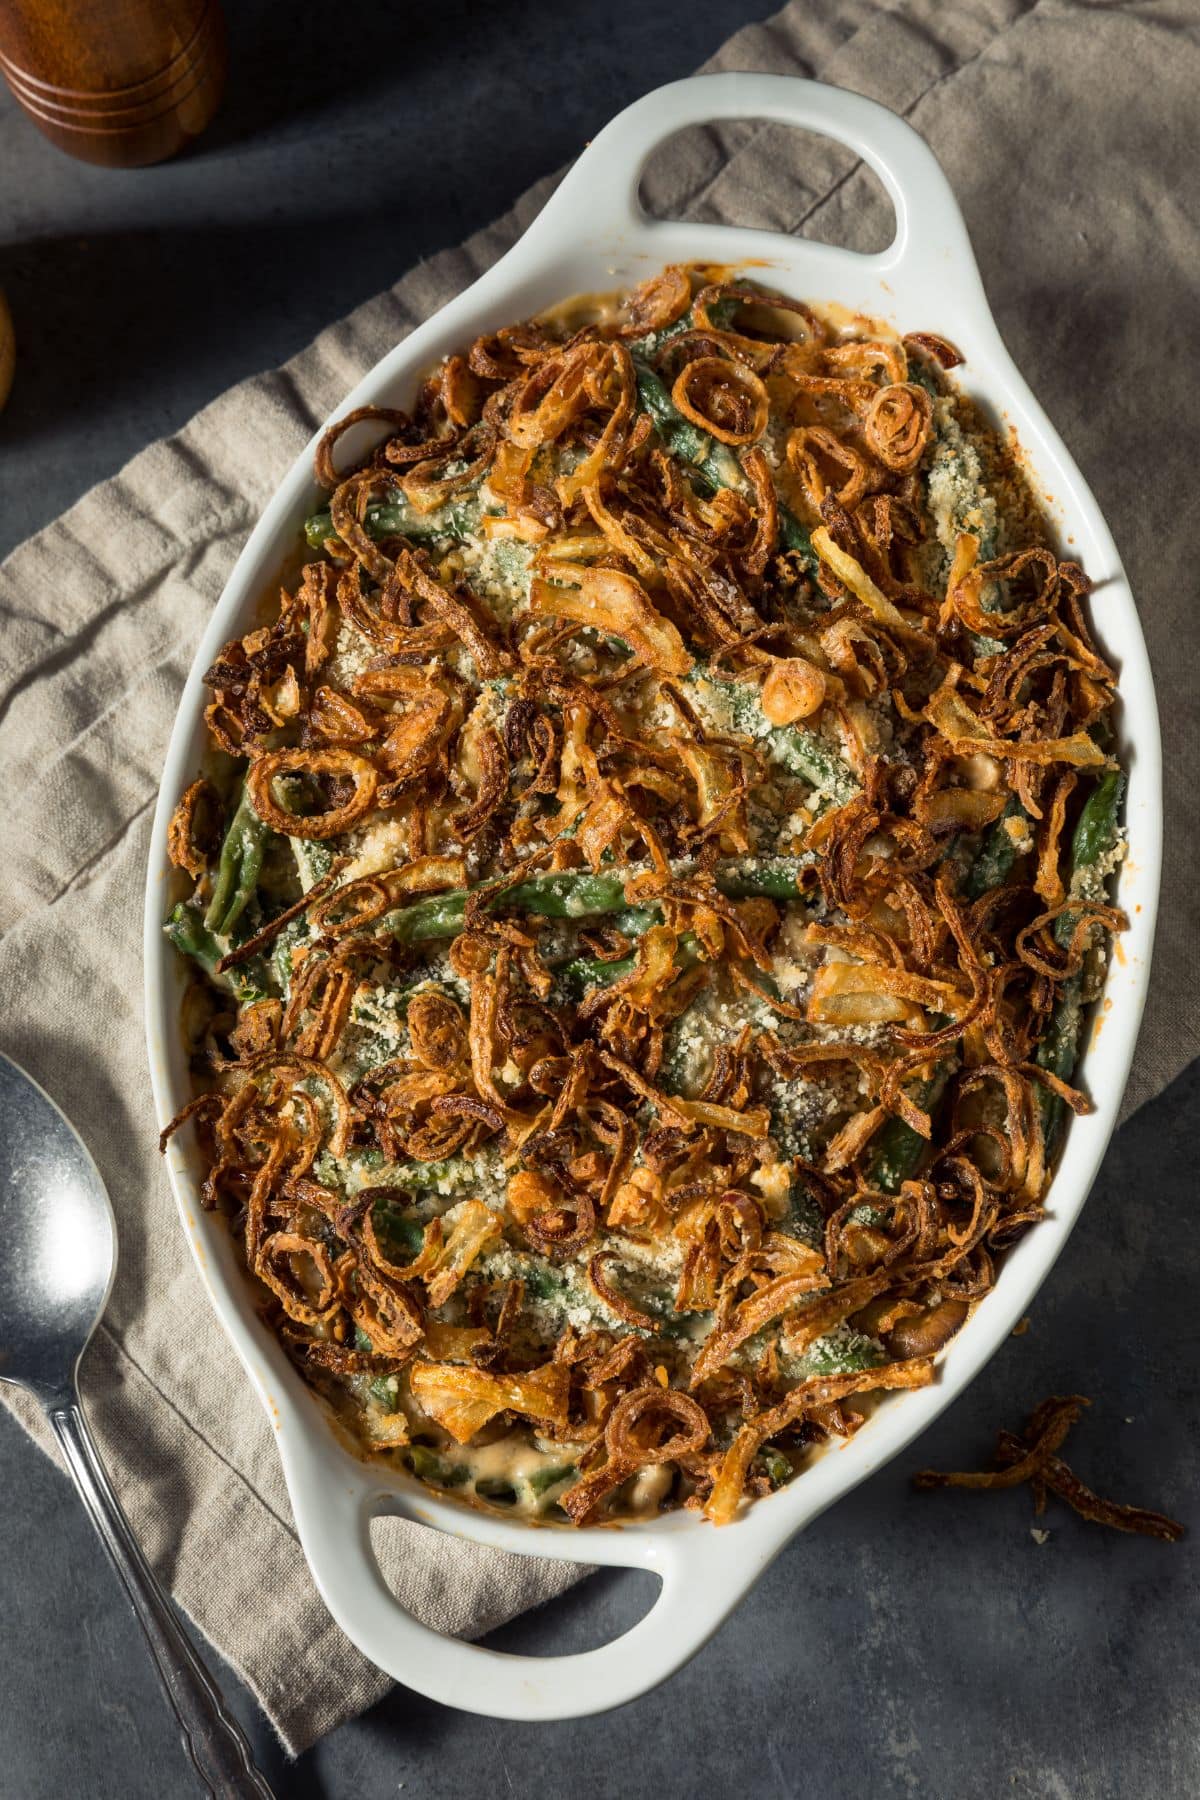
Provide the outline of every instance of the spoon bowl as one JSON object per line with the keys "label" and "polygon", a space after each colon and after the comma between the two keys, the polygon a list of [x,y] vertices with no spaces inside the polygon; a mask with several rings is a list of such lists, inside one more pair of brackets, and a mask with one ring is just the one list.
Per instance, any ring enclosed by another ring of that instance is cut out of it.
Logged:
{"label": "spoon bowl", "polygon": [[16,1064],[0,1053],[0,1313],[0,1380],[26,1388],[41,1401],[72,1477],[139,1620],[175,1713],[193,1768],[205,1791],[217,1800],[271,1800],[271,1791],[256,1768],[243,1732],[224,1707],[218,1689],[196,1653],[144,1557],[109,1480],[79,1403],[75,1371],[108,1301],[117,1260],[117,1227],[103,1178],[78,1133],[50,1097]]}
{"label": "spoon bowl", "polygon": [[73,1398],[75,1369],[107,1303],[116,1267],[117,1241],[115,1220],[103,1179],[80,1136],[48,1095],[8,1058],[0,1054],[0,1240],[5,1246],[0,1263],[0,1379],[27,1387],[45,1402]]}

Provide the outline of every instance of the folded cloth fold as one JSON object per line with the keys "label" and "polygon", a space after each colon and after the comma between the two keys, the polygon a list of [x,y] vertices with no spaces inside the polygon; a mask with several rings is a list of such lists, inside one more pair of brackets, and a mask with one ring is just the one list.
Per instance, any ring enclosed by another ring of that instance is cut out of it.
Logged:
{"label": "folded cloth fold", "polygon": [[[495,260],[536,213],[554,183],[546,180],[494,226],[424,264],[321,336],[287,365],[226,392],[172,439],[151,446],[0,565],[0,766],[5,771],[6,853],[0,864],[0,1040],[67,1108],[97,1155],[119,1216],[122,1264],[104,1327],[83,1371],[86,1404],[136,1531],[180,1603],[253,1688],[288,1748],[297,1751],[380,1696],[389,1684],[344,1638],[319,1601],[299,1549],[267,1424],[200,1292],[155,1149],[141,1026],[140,904],[149,820],[166,743],[192,650],[250,527],[315,426],[382,353]],[[1200,624],[1191,593],[1191,478],[1200,458],[1200,419],[1188,399],[1200,382],[1200,351],[1191,324],[1200,217],[1176,178],[1200,80],[1200,28],[1147,3],[1096,7],[1081,0],[905,0],[889,7],[848,0],[815,9],[800,1],[729,40],[710,66],[811,75],[872,95],[910,118],[937,150],[963,203],[998,320],[1016,359],[1071,446],[1108,516],[1138,594],[1159,685],[1167,765],[1168,855],[1154,985],[1125,1112],[1161,1090],[1200,1050],[1200,983],[1191,949],[1200,926],[1200,886],[1191,876],[1200,835],[1196,708],[1188,676],[1200,665]],[[891,234],[883,192],[847,151],[776,126],[750,122],[682,134],[661,152],[647,176],[651,208],[679,218],[730,220],[875,248]],[[472,1637],[567,1587],[585,1567],[506,1555],[398,1524],[383,1549],[389,1578],[414,1613],[441,1630]],[[44,1448],[48,1437],[31,1406],[4,1398]],[[1104,639],[1104,591],[1094,612]]]}

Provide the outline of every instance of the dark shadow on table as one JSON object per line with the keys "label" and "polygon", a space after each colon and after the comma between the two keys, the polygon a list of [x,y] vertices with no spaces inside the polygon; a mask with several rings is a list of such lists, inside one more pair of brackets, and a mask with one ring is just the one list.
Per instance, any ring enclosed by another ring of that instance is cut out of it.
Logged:
{"label": "dark shadow on table", "polygon": [[[18,342],[17,378],[3,420],[3,443],[13,455],[59,438],[65,417],[90,426],[150,393],[180,397],[184,418],[228,381],[231,367],[244,377],[295,351],[329,319],[348,311],[400,274],[389,245],[391,226],[383,220],[359,219],[348,213],[342,226],[360,237],[360,262],[352,269],[329,261],[318,296],[308,291],[313,279],[313,237],[287,224],[100,233],[82,237],[52,237],[0,248],[0,285],[8,294]],[[263,313],[278,320],[277,348],[263,356]],[[402,217],[395,229],[419,233],[420,221]],[[315,222],[317,234],[335,232],[335,219]]]}
{"label": "dark shadow on table", "polygon": [[[654,7],[614,9],[603,0],[491,0],[442,0],[430,7],[385,4],[378,0],[339,0],[338,6],[297,11],[266,0],[226,1],[230,46],[229,74],[223,106],[192,155],[213,157],[272,133],[319,129],[323,116],[357,103],[367,112],[382,91],[394,87],[402,119],[406,93],[434,86],[440,100],[438,136],[429,134],[422,116],[399,142],[394,174],[401,185],[419,170],[422,181],[438,161],[439,142],[470,135],[472,121],[499,102],[519,111],[527,128],[514,131],[513,154],[523,141],[540,139],[544,152],[529,179],[554,167],[562,129],[584,123],[586,135],[604,123],[614,109],[611,85],[602,79],[595,34],[621,34],[628,100],[679,74],[679,44]],[[729,15],[717,6],[695,8],[687,54],[695,67],[728,36]],[[514,42],[528,46],[523,79],[512,78]],[[530,118],[538,120],[538,132],[527,131]],[[517,191],[510,163],[507,185]],[[776,9],[764,0],[762,17]]]}

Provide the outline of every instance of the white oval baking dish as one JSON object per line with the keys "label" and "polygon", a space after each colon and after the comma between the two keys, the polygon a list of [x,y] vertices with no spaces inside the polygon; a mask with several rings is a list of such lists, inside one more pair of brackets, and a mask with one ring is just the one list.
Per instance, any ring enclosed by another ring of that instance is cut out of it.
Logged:
{"label": "white oval baking dish", "polygon": [[[688,79],[650,94],[616,118],[589,146],[520,242],[499,263],[385,357],[345,400],[342,412],[365,404],[409,404],[420,376],[446,352],[573,293],[632,285],[670,260],[754,265],[758,277],[798,297],[836,301],[909,329],[942,332],[964,352],[963,386],[1016,431],[1038,491],[1051,496],[1062,539],[1095,580],[1097,635],[1120,668],[1129,847],[1119,889],[1131,923],[1114,955],[1086,1057],[1086,1079],[1096,1110],[1072,1125],[1052,1192],[1050,1214],[1006,1258],[995,1289],[946,1352],[934,1387],[889,1397],[851,1441],[826,1452],[789,1487],[747,1509],[733,1525],[717,1530],[687,1512],[585,1533],[523,1525],[440,1498],[401,1473],[363,1464],[340,1445],[323,1411],[256,1314],[224,1220],[200,1211],[195,1154],[177,1138],[168,1159],[180,1215],[211,1302],[271,1417],[302,1544],[325,1603],[351,1640],[389,1675],[439,1702],[492,1716],[539,1721],[595,1713],[637,1697],[672,1673],[704,1643],[777,1553],[803,1526],[908,1444],[956,1397],[1010,1333],[1062,1249],[1092,1183],[1116,1119],[1145,999],[1159,881],[1161,816],[1159,732],[1149,665],[1134,603],[1113,542],[1086,484],[1010,359],[992,319],[959,209],[936,159],[913,129],[874,102],[830,87],[790,78],[731,74]],[[540,1659],[506,1655],[434,1634],[403,1611],[384,1583],[370,1545],[369,1520],[390,1513],[516,1553],[648,1568],[663,1582],[652,1610],[625,1636],[586,1654]],[[717,119],[771,119],[827,135],[852,148],[879,176],[896,210],[896,238],[884,253],[869,256],[757,230],[651,221],[639,206],[639,177],[653,149],[681,128]],[[144,921],[149,1062],[160,1123],[179,1109],[190,1091],[177,1020],[183,977],[162,935],[167,820],[202,755],[202,673],[271,585],[315,499],[311,445],[291,470],[243,550],[196,655],[169,748],[153,832]]]}

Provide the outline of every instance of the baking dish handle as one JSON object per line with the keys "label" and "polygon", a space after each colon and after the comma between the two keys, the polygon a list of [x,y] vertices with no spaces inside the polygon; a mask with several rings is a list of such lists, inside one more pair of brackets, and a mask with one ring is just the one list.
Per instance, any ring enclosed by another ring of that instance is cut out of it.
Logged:
{"label": "baking dish handle", "polygon": [[528,1656],[501,1652],[440,1634],[415,1619],[386,1585],[370,1539],[371,1519],[389,1515],[424,1520],[395,1493],[368,1493],[349,1487],[324,1493],[319,1529],[303,1532],[306,1553],[329,1610],[364,1653],[400,1683],[440,1703],[492,1717],[524,1721],[553,1721],[603,1712],[639,1697],[679,1668],[708,1640],[759,1571],[747,1572],[746,1559],[723,1554],[719,1539],[700,1546],[690,1540],[686,1556],[668,1540],[656,1539],[649,1555],[639,1555],[630,1533],[630,1555],[619,1559],[624,1566],[645,1567],[663,1582],[650,1611],[626,1633],[596,1649],[568,1655]]}
{"label": "baking dish handle", "polygon": [[[895,210],[896,234],[888,249],[873,256],[811,243],[814,257],[854,255],[882,273],[903,268],[943,287],[950,281],[960,292],[983,293],[966,227],[952,189],[933,152],[915,130],[893,112],[866,97],[822,83],[778,75],[727,73],[699,76],[662,87],[626,108],[593,139],[562,181],[529,231],[577,229],[584,219],[590,235],[609,236],[617,244],[628,230],[678,230],[648,217],[640,203],[640,184],[648,159],[661,144],[685,128],[721,120],[772,120],[838,140],[862,158],[882,182]],[[725,228],[705,225],[706,234]]]}

